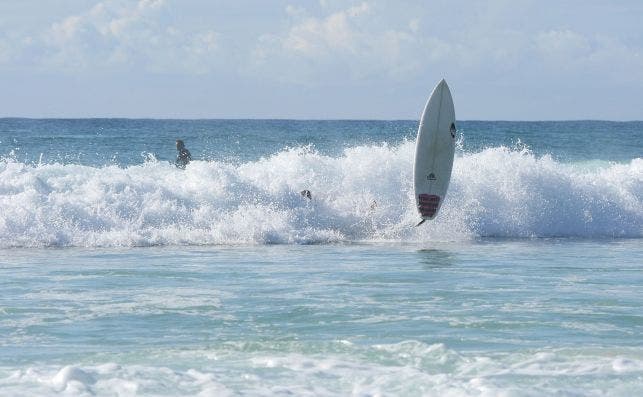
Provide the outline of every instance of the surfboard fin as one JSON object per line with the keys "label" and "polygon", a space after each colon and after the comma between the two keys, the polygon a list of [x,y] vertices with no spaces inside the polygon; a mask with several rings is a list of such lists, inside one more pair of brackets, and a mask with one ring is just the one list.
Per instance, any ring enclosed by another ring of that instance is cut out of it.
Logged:
{"label": "surfboard fin", "polygon": [[426,220],[427,219],[423,219],[416,225],[414,226],[417,227],[423,224]]}

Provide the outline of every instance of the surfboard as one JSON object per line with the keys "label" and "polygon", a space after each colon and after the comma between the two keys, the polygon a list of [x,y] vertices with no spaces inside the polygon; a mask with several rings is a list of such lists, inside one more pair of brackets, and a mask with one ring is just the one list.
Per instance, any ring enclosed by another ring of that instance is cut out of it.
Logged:
{"label": "surfboard", "polygon": [[454,157],[456,132],[454,104],[451,93],[446,81],[442,79],[434,89],[426,104],[420,121],[416,143],[416,148],[414,166],[414,186],[416,206],[422,219],[418,226],[427,220],[434,219],[437,215],[446,195],[451,176]]}

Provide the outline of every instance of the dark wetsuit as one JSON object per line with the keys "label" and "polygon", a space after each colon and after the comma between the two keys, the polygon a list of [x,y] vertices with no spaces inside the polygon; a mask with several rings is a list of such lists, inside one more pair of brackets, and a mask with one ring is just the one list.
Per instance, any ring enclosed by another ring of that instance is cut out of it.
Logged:
{"label": "dark wetsuit", "polygon": [[186,165],[192,160],[190,152],[184,147],[180,149],[176,159],[175,164],[177,168],[185,169]]}

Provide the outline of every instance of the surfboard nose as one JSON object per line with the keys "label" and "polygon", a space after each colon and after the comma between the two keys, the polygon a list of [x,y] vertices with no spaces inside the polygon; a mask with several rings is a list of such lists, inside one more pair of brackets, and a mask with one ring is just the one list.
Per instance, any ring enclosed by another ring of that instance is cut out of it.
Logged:
{"label": "surfboard nose", "polygon": [[445,78],[442,78],[436,85],[433,90],[433,92],[438,93],[444,92],[445,91],[449,91],[449,87],[447,83]]}

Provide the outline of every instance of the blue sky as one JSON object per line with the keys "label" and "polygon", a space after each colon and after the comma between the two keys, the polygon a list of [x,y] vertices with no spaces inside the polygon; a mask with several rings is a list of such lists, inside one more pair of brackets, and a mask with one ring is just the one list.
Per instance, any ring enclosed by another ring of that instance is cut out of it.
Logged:
{"label": "blue sky", "polygon": [[52,117],[263,118],[304,118],[417,119],[433,86],[444,76],[452,87],[458,119],[517,120],[592,119],[643,120],[643,1],[637,0],[485,0],[369,0],[357,1],[315,0],[293,1],[271,0],[1,0],[0,5],[0,116]]}

